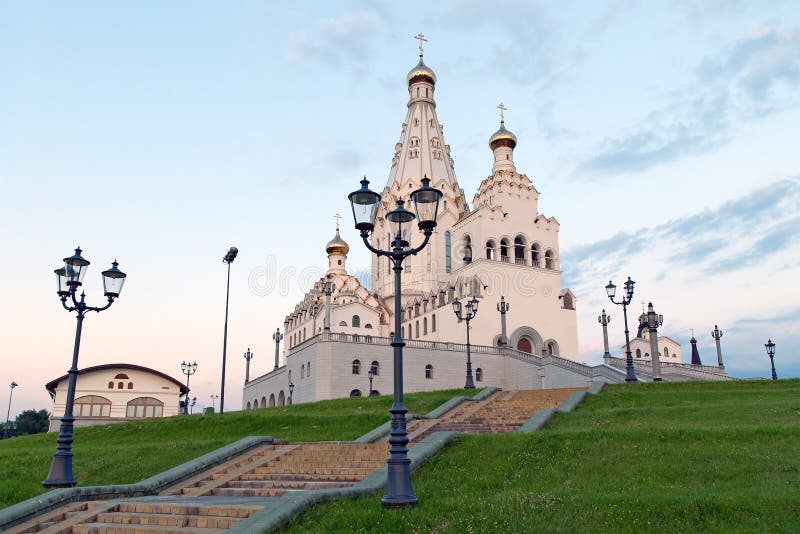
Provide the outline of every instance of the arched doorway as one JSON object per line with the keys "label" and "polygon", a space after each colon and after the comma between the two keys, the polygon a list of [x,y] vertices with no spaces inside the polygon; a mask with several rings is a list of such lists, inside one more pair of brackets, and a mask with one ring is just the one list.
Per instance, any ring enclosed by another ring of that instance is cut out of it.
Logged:
{"label": "arched doorway", "polygon": [[269,402],[269,407],[275,407],[276,403],[275,402],[275,397],[274,393],[270,395]]}
{"label": "arched doorway", "polygon": [[279,393],[277,402],[278,404],[278,406],[284,406],[285,404],[285,396],[283,391],[282,389]]}
{"label": "arched doorway", "polygon": [[517,350],[528,353],[532,353],[532,346],[530,341],[527,337],[523,337],[518,340],[517,345]]}
{"label": "arched doorway", "polygon": [[355,389],[350,392],[350,397],[361,397],[362,395],[361,391],[359,389]]}

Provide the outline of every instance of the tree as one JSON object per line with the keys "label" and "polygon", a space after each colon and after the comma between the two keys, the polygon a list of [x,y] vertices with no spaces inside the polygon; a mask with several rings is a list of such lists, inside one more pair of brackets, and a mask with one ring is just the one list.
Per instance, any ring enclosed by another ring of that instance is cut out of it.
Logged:
{"label": "tree", "polygon": [[45,432],[47,432],[49,425],[49,414],[44,408],[38,411],[30,409],[32,410],[26,410],[19,414],[16,419],[16,430],[17,434],[35,434]]}

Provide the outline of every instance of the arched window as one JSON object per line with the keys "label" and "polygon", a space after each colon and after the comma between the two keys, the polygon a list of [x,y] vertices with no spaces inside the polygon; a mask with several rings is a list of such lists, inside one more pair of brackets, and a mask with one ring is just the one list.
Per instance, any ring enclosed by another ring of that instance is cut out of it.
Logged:
{"label": "arched window", "polygon": [[404,338],[405,338],[405,327],[403,326],[401,326],[401,337]]}
{"label": "arched window", "polygon": [[445,233],[445,267],[446,273],[451,273],[451,234],[448,230]]}
{"label": "arched window", "polygon": [[509,262],[509,243],[507,239],[503,238],[500,243],[500,256],[501,262]]}
{"label": "arched window", "polygon": [[471,238],[469,235],[465,235],[463,241],[464,251],[463,260],[465,264],[471,263],[472,259],[472,253]]}
{"label": "arched window", "polygon": [[246,405],[246,410],[250,410],[251,408],[251,404],[249,400]]}
{"label": "arched window", "polygon": [[532,353],[532,345],[529,339],[525,337],[523,337],[518,340],[517,345],[517,350],[528,353]]}
{"label": "arched window", "polygon": [[370,368],[371,371],[374,376],[378,376],[379,374],[379,362],[377,361],[372,361]]}
{"label": "arched window", "polygon": [[124,383],[122,382],[118,382],[117,387],[117,389],[124,389]]}
{"label": "arched window", "polygon": [[346,327],[347,325],[346,321],[340,321],[339,326],[343,326]]}
{"label": "arched window", "polygon": [[360,316],[358,315],[353,315],[351,321],[351,326],[354,327],[360,327]]}
{"label": "arched window", "polygon": [[486,258],[490,260],[496,260],[496,243],[492,240],[488,240],[486,243]]}
{"label": "arched window", "polygon": [[649,353],[645,353],[644,356],[645,358],[649,358],[650,357]]}
{"label": "arched window", "polygon": [[434,314],[432,314],[431,319],[431,330],[432,332],[436,332],[436,315]]}
{"label": "arched window", "polygon": [[80,397],[74,400],[73,409],[73,415],[76,417],[110,417],[111,400],[103,397],[94,395],[89,395]]}
{"label": "arched window", "polygon": [[154,418],[163,417],[163,402],[151,397],[140,397],[132,400],[127,403],[127,407],[126,416],[129,418]]}
{"label": "arched window", "polygon": [[360,360],[356,359],[352,361],[352,374],[357,375],[361,374],[360,373]]}
{"label": "arched window", "polygon": [[372,329],[373,327],[370,323],[366,323],[364,327],[366,329]]}
{"label": "arched window", "polygon": [[301,366],[301,378],[302,380],[305,376],[305,366],[303,363]]}
{"label": "arched window", "polygon": [[520,235],[514,238],[514,251],[515,263],[519,265],[526,265],[525,252],[525,238]]}
{"label": "arched window", "polygon": [[424,318],[423,321],[423,335],[427,335],[428,333],[428,322],[427,318]]}
{"label": "arched window", "polygon": [[[266,408],[267,406],[267,402],[265,397],[263,396],[262,395],[260,406],[260,408]],[[271,402],[272,402],[271,406],[274,406],[274,397],[275,396],[271,397]],[[254,402],[254,407],[256,407],[256,402]]]}
{"label": "arched window", "polygon": [[280,406],[285,406],[285,395],[282,389],[279,393],[277,400],[277,405]]}
{"label": "arched window", "polygon": [[420,335],[419,320],[417,320],[415,326],[415,338],[419,338]]}
{"label": "arched window", "polygon": [[353,389],[350,393],[350,397],[361,397],[362,395],[361,391],[358,389]]}
{"label": "arched window", "polygon": [[428,379],[433,379],[433,367],[431,364],[427,364],[425,368],[425,378]]}
{"label": "arched window", "polygon": [[122,373],[115,375],[114,379],[129,379],[128,375],[124,374],[125,373]]}
{"label": "arched window", "polygon": [[554,269],[554,254],[552,250],[548,249],[545,253],[545,268],[548,269]]}
{"label": "arched window", "polygon": [[664,357],[667,358],[669,357],[668,348],[666,347],[665,346],[663,351],[664,353]]}
{"label": "arched window", "polygon": [[306,375],[307,377],[311,377],[311,361],[307,362]]}
{"label": "arched window", "polygon": [[641,350],[637,348],[635,352],[636,359],[637,358],[641,358]]}
{"label": "arched window", "polygon": [[127,389],[131,390],[132,388],[133,390],[133,383],[131,382],[130,381],[127,385]]}
{"label": "arched window", "polygon": [[541,250],[539,244],[534,243],[531,248],[531,253],[532,265],[535,267],[540,267],[540,256]]}
{"label": "arched window", "polygon": [[476,368],[475,375],[476,381],[481,382],[483,381],[483,373],[482,368]]}
{"label": "arched window", "polygon": [[276,406],[275,395],[273,394],[271,394],[269,400],[269,407],[274,407]]}
{"label": "arched window", "polygon": [[108,384],[108,389],[114,389],[114,382],[112,381],[111,380]]}

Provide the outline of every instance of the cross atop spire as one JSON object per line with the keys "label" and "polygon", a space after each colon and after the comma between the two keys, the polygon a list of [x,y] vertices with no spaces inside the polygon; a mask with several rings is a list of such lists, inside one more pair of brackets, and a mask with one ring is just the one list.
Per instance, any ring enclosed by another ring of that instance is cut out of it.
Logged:
{"label": "cross atop spire", "polygon": [[505,107],[502,102],[496,107],[500,110],[500,120],[501,124],[504,124],[504,113],[508,108]]}
{"label": "cross atop spire", "polygon": [[423,42],[427,42],[428,41],[422,33],[421,32],[417,35],[413,37],[419,41],[419,56],[421,60],[423,56]]}
{"label": "cross atop spire", "polygon": [[333,216],[336,220],[336,227],[337,233],[340,229],[340,221],[342,218],[342,216],[338,212]]}

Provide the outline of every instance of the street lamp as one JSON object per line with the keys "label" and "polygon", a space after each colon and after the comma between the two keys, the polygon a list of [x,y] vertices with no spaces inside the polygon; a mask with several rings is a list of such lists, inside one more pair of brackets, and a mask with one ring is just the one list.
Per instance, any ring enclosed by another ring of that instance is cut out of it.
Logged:
{"label": "street lamp", "polygon": [[711,333],[712,338],[715,340],[718,359],[718,365],[720,368],[724,368],[722,357],[722,354],[720,340],[723,335],[723,331],[719,329],[716,324],[714,329]]}
{"label": "street lamp", "polygon": [[246,360],[246,371],[245,384],[249,382],[249,376],[250,362],[254,355],[255,354],[251,353],[249,346],[247,350],[243,355]]}
{"label": "street lamp", "polygon": [[765,346],[767,353],[771,361],[772,379],[777,381],[776,369],[775,371],[774,361],[775,349],[775,345],[770,338]]}
{"label": "street lamp", "polygon": [[[72,450],[74,421],[73,408],[78,370],[78,361],[83,319],[88,311],[98,312],[108,309],[120,294],[127,275],[119,270],[117,260],[113,261],[111,268],[101,273],[104,287],[104,294],[108,301],[106,305],[101,307],[90,307],[85,302],[85,293],[82,292],[79,300],[76,295],[90,262],[81,256],[81,249],[76,247],[74,255],[63,259],[65,266],[54,271],[57,277],[57,293],[60,298],[63,308],[70,312],[76,311],[77,322],[73,353],[72,364],[68,372],[69,376],[68,387],[64,414],[61,420],[56,452],[55,452],[48,477],[42,483],[45,488],[72,487],[77,483],[73,475],[72,464]],[[67,305],[67,299],[71,299],[71,304]]]}
{"label": "street lamp", "polygon": [[369,396],[373,396],[373,380],[375,375],[374,371],[375,370],[371,367],[368,373],[369,385]]}
{"label": "street lamp", "polygon": [[323,285],[323,291],[326,297],[326,306],[323,331],[326,333],[331,333],[331,296],[335,289],[335,285],[330,279],[326,279]]}
{"label": "street lamp", "polygon": [[273,334],[272,338],[275,342],[275,365],[274,369],[278,369],[279,365],[279,350],[280,342],[284,339],[284,335],[280,333],[280,328],[277,328],[275,333]]}
{"label": "street lamp", "polygon": [[185,415],[189,413],[188,407],[189,403],[189,380],[190,376],[196,373],[197,367],[197,362],[190,363],[185,361],[181,365],[181,372],[187,376],[186,389],[187,387],[186,396],[183,408],[183,414]]}
{"label": "street lamp", "polygon": [[189,406],[190,408],[190,415],[193,411],[193,407],[196,405],[197,399],[196,397],[193,397],[191,402]]}
{"label": "street lamp", "polygon": [[215,402],[218,398],[219,400],[219,395],[217,395],[211,394],[210,397],[212,401],[212,411],[216,410],[215,409]]}
{"label": "street lamp", "polygon": [[[386,214],[393,238],[390,250],[383,250],[373,247],[369,241],[370,233],[374,230],[375,222],[381,199],[380,195],[368,188],[369,182],[365,177],[361,182],[362,187],[349,195],[355,224],[366,247],[377,256],[386,256],[393,264],[395,293],[394,298],[394,335],[391,342],[393,349],[393,403],[391,410],[390,456],[387,461],[388,476],[387,493],[382,499],[384,507],[402,507],[415,504],[419,501],[412,492],[407,444],[409,440],[406,429],[406,410],[403,397],[403,349],[405,342],[401,335],[402,291],[401,277],[403,268],[403,262],[408,256],[417,254],[427,246],[437,222],[439,204],[443,193],[437,189],[430,187],[430,180],[426,176],[421,180],[422,186],[410,195],[416,214],[405,209],[403,200],[398,198],[396,208]],[[410,225],[416,217],[418,221],[418,228],[424,235],[423,243],[412,249],[406,237],[410,238]]]}
{"label": "street lamp", "polygon": [[13,395],[13,389],[19,385],[13,380],[10,385],[10,392],[8,406],[7,415],[7,419],[6,424],[4,428],[4,439],[7,439],[8,435],[8,431],[10,427],[10,412]]}
{"label": "street lamp", "polygon": [[223,345],[222,364],[220,402],[220,414],[224,413],[225,372],[226,370],[226,353],[227,343],[228,321],[229,296],[230,280],[230,266],[237,256],[239,250],[232,245],[229,250],[223,258],[222,262],[227,264],[227,274],[226,297],[224,333]]}
{"label": "street lamp", "polygon": [[508,345],[507,331],[506,324],[506,314],[510,309],[510,304],[507,303],[502,295],[500,301],[497,305],[497,309],[501,315],[501,333],[500,346],[504,347]]}
{"label": "street lamp", "polygon": [[471,360],[470,329],[470,321],[476,316],[478,309],[478,302],[477,298],[473,296],[472,300],[468,300],[462,311],[462,303],[456,298],[452,303],[454,312],[458,319],[466,321],[467,331],[467,336],[466,351],[467,355],[466,368],[466,380],[465,389],[474,389],[475,387],[473,380]]}
{"label": "street lamp", "polygon": [[624,284],[625,288],[625,294],[619,302],[615,301],[614,297],[616,293],[616,286],[610,281],[605,288],[608,296],[611,302],[618,305],[622,305],[623,308],[626,344],[626,382],[637,382],[634,369],[632,354],[630,348],[630,342],[628,325],[627,320],[627,307],[630,303],[632,299],[634,291],[634,286],[635,282],[629,277]]}
{"label": "street lamp", "polygon": [[604,347],[604,357],[610,357],[608,335],[607,325],[611,322],[611,316],[606,314],[605,310],[603,309],[601,314],[598,318],[598,322],[602,325],[603,329]]}
{"label": "street lamp", "polygon": [[293,382],[290,382],[288,386],[289,390],[289,394],[288,405],[290,405],[291,406],[293,402],[292,402],[294,386]]}
{"label": "street lamp", "polygon": [[663,315],[655,313],[652,303],[649,303],[645,321],[648,328],[651,352],[651,361],[653,369],[653,381],[662,381],[659,350],[657,339],[657,328],[663,324]]}

